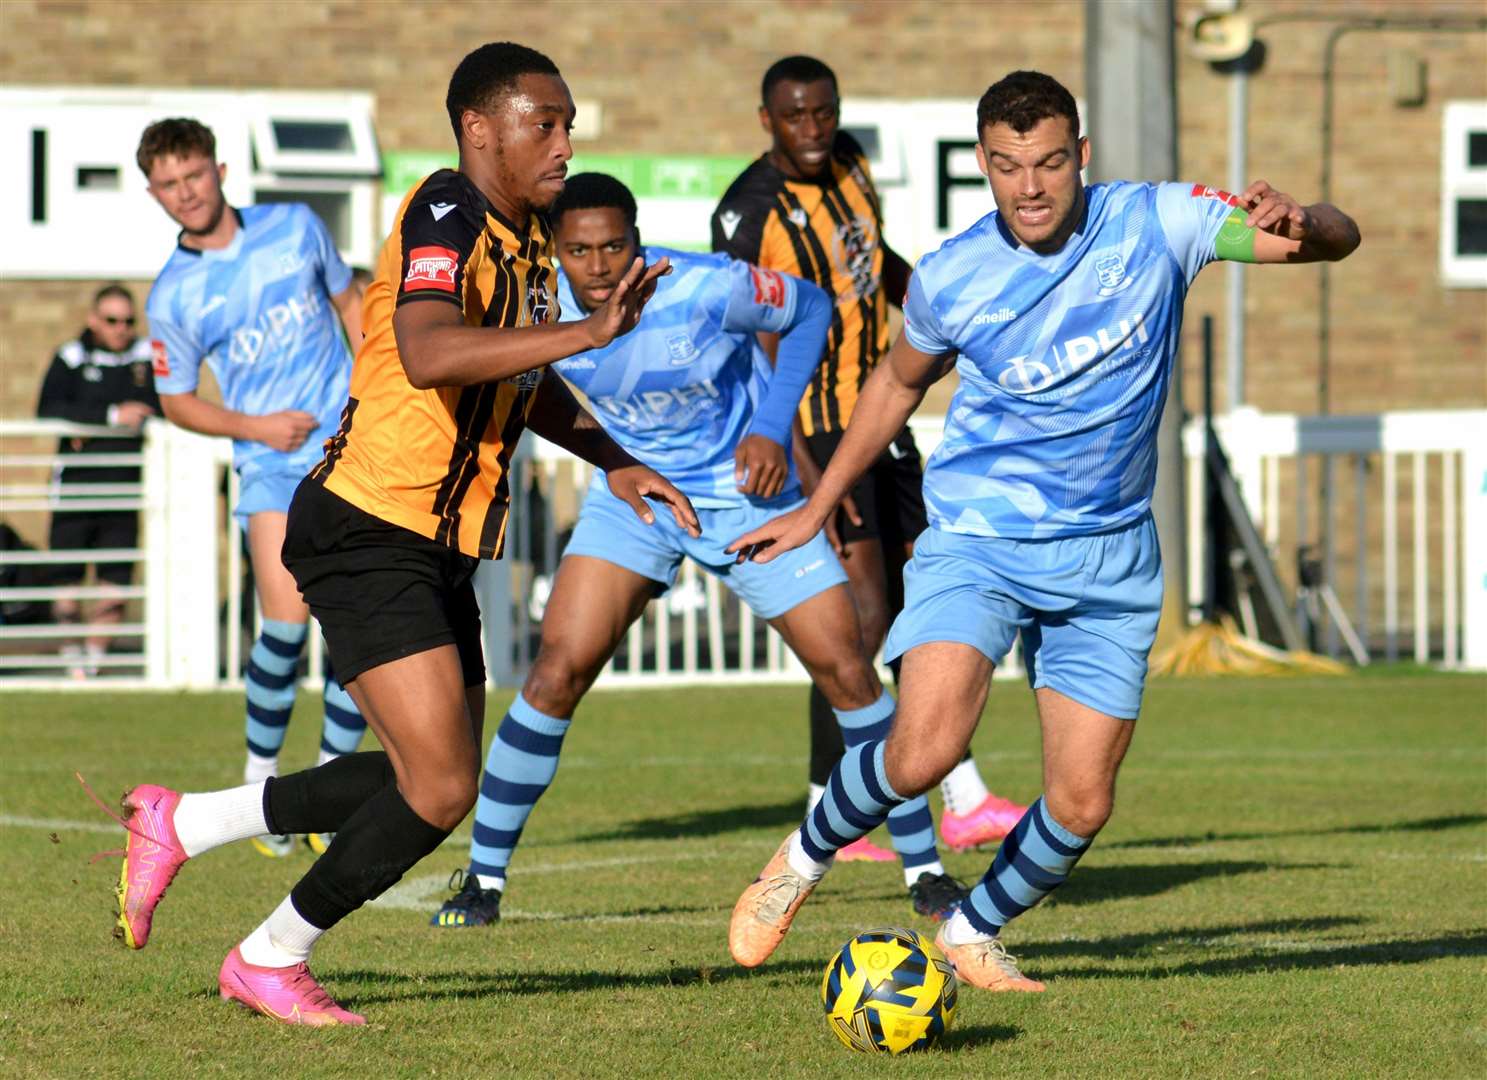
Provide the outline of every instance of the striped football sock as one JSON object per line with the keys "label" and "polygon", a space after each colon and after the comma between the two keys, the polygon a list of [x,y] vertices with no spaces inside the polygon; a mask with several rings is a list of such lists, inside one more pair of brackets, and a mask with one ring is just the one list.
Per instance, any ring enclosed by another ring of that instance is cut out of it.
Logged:
{"label": "striped football sock", "polygon": [[295,698],[297,669],[307,630],[306,624],[265,619],[259,636],[250,653],[246,676],[246,742],[250,759],[276,761],[284,741]]}
{"label": "striped football sock", "polygon": [[962,912],[969,924],[981,935],[995,936],[1003,926],[1038,903],[1065,880],[1091,842],[1091,838],[1077,836],[1059,824],[1047,810],[1041,796],[1028,810],[1013,830],[1002,842],[990,868],[962,906]]}
{"label": "striped football sock", "polygon": [[[894,807],[888,814],[887,825],[893,847],[901,860],[907,884],[914,884],[922,873],[944,874],[938,853],[933,820],[926,795],[922,795]],[[896,701],[885,689],[878,700],[866,707],[853,710],[835,710],[844,743],[849,748],[861,745],[870,740],[886,740],[896,709]]]}
{"label": "striped football sock", "polygon": [[518,694],[499,726],[488,753],[477,804],[471,851],[470,873],[478,876],[482,887],[503,887],[508,865],[532,809],[549,786],[557,770],[560,750],[572,719],[551,717],[539,712]]}
{"label": "striped football sock", "polygon": [[327,669],[323,694],[324,714],[319,759],[318,764],[323,764],[340,756],[355,752],[360,744],[366,729],[366,722],[351,697]]}
{"label": "striped football sock", "polygon": [[857,746],[849,747],[833,771],[822,799],[805,819],[792,846],[821,868],[810,876],[819,877],[839,849],[883,824],[891,809],[905,801],[888,784],[883,764],[884,744],[883,740],[870,740]]}

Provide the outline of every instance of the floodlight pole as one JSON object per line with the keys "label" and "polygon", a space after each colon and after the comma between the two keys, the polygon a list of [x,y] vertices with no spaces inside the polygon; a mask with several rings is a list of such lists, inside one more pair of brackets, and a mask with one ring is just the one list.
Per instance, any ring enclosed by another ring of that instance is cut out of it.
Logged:
{"label": "floodlight pole", "polygon": [[[1092,180],[1166,181],[1176,179],[1177,141],[1174,0],[1085,0],[1086,115],[1093,149],[1089,171]],[[1158,646],[1171,642],[1187,628],[1188,616],[1181,410],[1178,399],[1179,370],[1173,371],[1158,437],[1158,471],[1152,503],[1164,562],[1165,595]]]}

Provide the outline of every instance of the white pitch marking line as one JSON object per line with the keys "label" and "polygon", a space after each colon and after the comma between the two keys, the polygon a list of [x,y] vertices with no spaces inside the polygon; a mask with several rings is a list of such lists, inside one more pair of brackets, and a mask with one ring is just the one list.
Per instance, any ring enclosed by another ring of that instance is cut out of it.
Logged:
{"label": "white pitch marking line", "polygon": [[27,828],[41,829],[49,831],[79,831],[106,834],[113,834],[119,831],[117,824],[106,824],[99,822],[87,822],[59,819],[0,814],[0,827]]}

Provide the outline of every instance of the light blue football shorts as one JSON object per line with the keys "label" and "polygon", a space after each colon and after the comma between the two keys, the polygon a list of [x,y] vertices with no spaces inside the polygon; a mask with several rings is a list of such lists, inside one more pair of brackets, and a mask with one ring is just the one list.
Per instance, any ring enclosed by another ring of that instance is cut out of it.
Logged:
{"label": "light blue football shorts", "polygon": [[962,534],[931,526],[920,535],[905,573],[905,607],[892,626],[885,645],[885,659],[895,659],[918,645],[955,641],[972,646],[996,662],[1010,651],[1019,630],[1030,686],[1051,688],[1110,717],[1136,719],[1162,604],[1162,568],[1155,525],[1149,514],[1127,526],[1104,533],[1038,540],[1023,540]]}
{"label": "light blue football shorts", "polygon": [[753,500],[741,506],[722,508],[696,508],[702,535],[695,539],[677,524],[668,509],[652,501],[655,523],[649,526],[640,520],[630,506],[611,492],[599,473],[587,491],[574,532],[563,554],[599,558],[650,579],[669,589],[675,583],[684,555],[718,577],[761,618],[772,619],[833,586],[848,580],[823,531],[803,546],[768,563],[738,562],[723,549],[734,540],[770,519],[805,504],[797,490],[769,500]]}
{"label": "light blue football shorts", "polygon": [[240,527],[246,531],[249,518],[255,514],[265,512],[287,513],[295,491],[309,469],[296,467],[291,469],[279,468],[254,469],[240,477],[238,500],[233,512]]}

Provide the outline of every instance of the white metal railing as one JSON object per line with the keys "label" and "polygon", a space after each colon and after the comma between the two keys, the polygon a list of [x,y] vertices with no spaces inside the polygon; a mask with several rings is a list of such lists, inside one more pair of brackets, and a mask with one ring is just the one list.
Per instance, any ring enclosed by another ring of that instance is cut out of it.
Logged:
{"label": "white metal railing", "polygon": [[[43,682],[76,681],[93,673],[139,682],[146,664],[146,624],[141,621],[99,623],[82,621],[62,622],[56,618],[56,601],[119,600],[148,608],[148,590],[135,573],[136,584],[121,586],[106,583],[58,585],[48,580],[50,569],[60,565],[87,563],[129,564],[137,567],[146,560],[143,547],[78,550],[0,550],[0,568],[18,580],[0,588],[0,602],[12,617],[0,616],[0,678],[9,683],[16,675],[36,674]],[[145,456],[139,452],[58,454],[58,438],[128,437],[133,431],[52,420],[0,421],[0,520],[12,526],[34,524],[33,535],[40,534],[51,513],[141,512],[145,505],[141,483],[61,483],[58,467],[141,467]],[[112,639],[112,647],[104,654],[81,652],[81,641],[100,637]]]}
{"label": "white metal railing", "polygon": [[[1487,410],[1391,413],[1368,417],[1296,417],[1243,410],[1216,423],[1243,495],[1284,579],[1293,567],[1297,543],[1323,540],[1327,579],[1341,592],[1352,591],[1351,614],[1371,652],[1487,669],[1487,438]],[[244,661],[243,541],[229,513],[237,495],[229,440],[200,437],[161,422],[149,423],[142,455],[105,455],[108,464],[144,464],[140,491],[67,502],[67,508],[140,509],[142,548],[78,553],[0,552],[0,567],[19,568],[112,557],[133,562],[141,569],[124,593],[138,614],[106,631],[122,643],[100,667],[114,673],[108,684],[199,689],[238,685]],[[689,562],[671,593],[650,604],[599,681],[606,686],[804,681],[807,675],[780,639],[712,577]],[[513,465],[512,506],[505,560],[483,564],[476,580],[484,616],[488,670],[505,686],[519,680],[534,656],[546,583],[558,563],[562,528],[574,520],[592,470],[568,454],[528,435]],[[39,421],[0,421],[0,518],[12,521],[50,512],[54,499],[34,492],[57,456],[32,447],[12,453],[14,443],[104,432]],[[97,628],[44,622],[0,626],[0,686],[58,686],[70,684],[57,643]],[[1191,600],[1197,605],[1202,593],[1202,431],[1196,422],[1186,428]],[[0,590],[0,603],[101,596],[99,586],[16,585]],[[941,420],[931,417],[913,422],[921,451],[927,456],[941,439]],[[1314,506],[1325,473],[1333,493],[1330,527],[1319,530]],[[319,678],[321,655],[318,630],[312,630],[308,679]],[[1331,649],[1335,628],[1323,618],[1319,638]],[[1018,673],[1015,655],[1001,673]]]}
{"label": "white metal railing", "polygon": [[[1248,509],[1283,578],[1294,579],[1299,547],[1310,546],[1321,560],[1323,574],[1369,655],[1390,659],[1406,655],[1419,662],[1438,660],[1448,666],[1487,667],[1487,410],[1426,410],[1355,416],[1304,416],[1262,413],[1246,407],[1216,420],[1214,424]],[[1202,601],[1206,535],[1202,517],[1206,487],[1201,419],[1185,427],[1190,603],[1196,609]],[[1323,650],[1336,654],[1345,630],[1335,619],[1300,606],[1296,614],[1304,629],[1310,624]]]}

